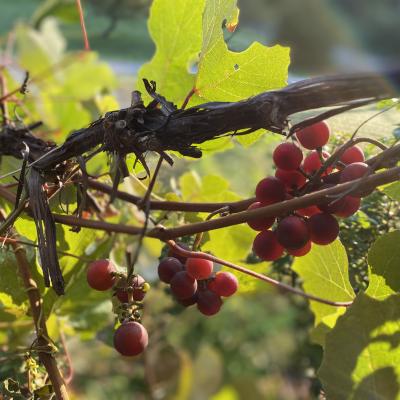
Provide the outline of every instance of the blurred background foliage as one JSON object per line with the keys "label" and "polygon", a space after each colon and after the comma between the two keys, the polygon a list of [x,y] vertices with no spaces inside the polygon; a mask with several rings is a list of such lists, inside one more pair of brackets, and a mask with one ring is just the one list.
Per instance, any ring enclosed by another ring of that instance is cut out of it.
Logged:
{"label": "blurred background foliage", "polygon": [[[321,347],[311,343],[308,334],[313,325],[313,316],[304,300],[291,296],[284,296],[267,286],[241,281],[242,294],[228,300],[219,314],[207,319],[194,309],[184,309],[174,303],[163,285],[157,282],[155,270],[162,249],[158,242],[146,240],[146,250],[140,259],[139,270],[153,285],[146,301],[144,323],[150,333],[151,344],[144,355],[134,360],[123,360],[110,346],[114,324],[108,294],[92,294],[85,284],[84,260],[107,256],[112,247],[112,257],[122,268],[126,249],[133,244],[133,238],[117,235],[112,239],[104,235],[83,230],[79,239],[68,239],[69,232],[65,229],[60,247],[84,258],[73,263],[67,256],[62,259],[62,267],[68,272],[69,297],[56,300],[49,290],[45,296],[46,307],[56,312],[48,322],[51,334],[58,344],[65,335],[75,374],[72,385],[73,399],[202,399],[225,400],[248,399],[317,399],[320,393],[320,385],[315,375],[321,361]],[[46,72],[44,79],[34,82],[19,112],[27,121],[44,120],[47,138],[61,142],[71,130],[84,126],[106,111],[128,104],[138,68],[153,55],[154,47],[146,27],[150,0],[83,0],[91,48],[97,52],[84,57],[71,51],[82,49],[81,31],[74,0],[1,0],[0,39],[2,63],[9,65],[7,81],[10,88],[16,87],[21,77],[21,67],[34,74]],[[291,47],[290,79],[320,73],[383,65],[397,61],[400,30],[397,18],[400,6],[398,1],[243,0],[238,2],[241,9],[239,29],[225,38],[232,50],[243,50],[255,39],[267,45],[281,44]],[[207,152],[201,161],[177,159],[174,168],[164,167],[156,192],[164,198],[202,200],[215,196],[215,186],[226,188],[220,200],[251,196],[258,180],[272,172],[271,151],[281,138],[265,134],[257,144],[245,148],[233,141],[218,153]],[[375,238],[398,224],[398,204],[381,192],[364,199],[362,211],[343,223],[341,238],[348,251],[351,281],[356,291],[367,286],[366,252]],[[19,301],[8,302],[0,297],[3,304],[10,304],[0,319],[0,381],[10,377],[24,381],[23,359],[20,354],[33,339],[25,333],[31,327],[29,318],[20,318],[27,306],[17,291]],[[240,227],[242,234],[228,241],[223,234],[213,236],[211,242],[220,248],[219,256],[250,263],[257,261],[248,257],[252,235],[246,227]],[[374,112],[376,108],[366,108],[331,120],[338,142],[345,139],[357,126]],[[394,110],[374,120],[363,129],[363,135],[378,136],[390,144],[398,115]],[[287,257],[274,264],[254,263],[252,267],[289,283],[301,284],[290,268],[293,260]],[[110,215],[119,211],[118,220],[135,224],[141,218],[134,207],[117,204],[108,211]],[[28,240],[35,240],[32,221],[27,218],[18,222],[17,229]],[[90,166],[92,174],[107,172],[109,159],[98,155]],[[143,195],[143,184],[133,177],[124,183],[124,190]],[[183,221],[181,215],[160,215],[168,225]],[[4,159],[1,168],[2,173],[15,168],[15,160]],[[60,203],[75,207],[66,190]],[[68,371],[61,344],[61,365]],[[7,265],[6,252],[0,252],[2,265]],[[187,220],[200,218],[205,215],[188,215]],[[30,261],[36,265],[34,254]],[[232,165],[245,167],[232,169]]]}
{"label": "blurred background foliage", "polygon": [[[400,39],[400,28],[397,22],[400,5],[397,0],[384,0],[377,2],[373,0],[304,0],[300,2],[295,0],[239,0],[238,4],[241,9],[240,26],[230,40],[230,46],[235,50],[242,49],[255,40],[268,45],[279,44],[290,46],[292,53],[291,74],[319,73],[340,69],[353,69],[370,65],[385,65],[389,62],[398,62],[398,43]],[[147,31],[146,22],[151,0],[85,0],[84,6],[93,49],[99,51],[102,56],[115,60],[125,60],[130,64],[141,63],[152,55],[154,48]],[[25,20],[37,28],[45,17],[52,15],[58,18],[70,49],[82,49],[82,44],[78,17],[74,0],[20,0],[13,2],[2,0],[2,6],[0,33],[3,37],[18,20]]]}

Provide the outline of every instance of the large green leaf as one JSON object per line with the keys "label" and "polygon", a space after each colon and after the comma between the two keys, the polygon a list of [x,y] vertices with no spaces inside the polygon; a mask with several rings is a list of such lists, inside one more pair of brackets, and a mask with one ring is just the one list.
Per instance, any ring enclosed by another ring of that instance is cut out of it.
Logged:
{"label": "large green leaf", "polygon": [[202,179],[194,172],[188,172],[181,176],[179,180],[179,183],[183,199],[186,201],[195,202],[227,202],[240,200],[241,197],[229,190],[229,182],[220,176],[214,175],[205,175]]}
{"label": "large green leaf", "polygon": [[400,291],[400,231],[394,231],[380,236],[371,247],[368,254],[369,272],[369,285],[366,294],[374,298],[379,299],[384,298]]}
{"label": "large green leaf", "polygon": [[257,42],[253,43],[249,48],[242,52],[236,52],[230,51],[224,39],[222,25],[223,21],[232,30],[238,23],[239,10],[236,5],[236,0],[223,0],[219,1],[207,0],[203,17],[203,41],[198,66],[198,72],[195,85],[196,93],[202,100],[225,101],[237,101],[270,89],[280,88],[286,84],[287,70],[289,63],[289,49],[278,46],[269,48]]}
{"label": "large green leaf", "polygon": [[[142,67],[138,77],[152,79],[157,82],[160,93],[177,104],[181,104],[191,89],[195,93],[190,100],[189,105],[199,104],[208,101],[237,101],[267,90],[279,88],[286,84],[289,61],[289,49],[279,46],[269,48],[257,42],[242,52],[234,52],[229,50],[223,35],[223,24],[232,32],[238,23],[239,10],[236,5],[236,0],[222,0],[217,2],[213,0],[186,1],[182,0],[157,0],[153,3],[149,23],[150,32],[156,44],[156,54],[150,62]],[[217,146],[205,147],[209,150],[225,150],[229,145],[229,140],[221,139]],[[259,138],[261,133],[257,132],[243,139],[243,144],[248,145]],[[190,63],[194,64],[197,60],[197,71],[194,75],[189,72]],[[143,92],[143,85],[140,80],[137,85]],[[239,136],[238,141],[242,140]]]}
{"label": "large green leaf", "polygon": [[[347,255],[344,247],[338,239],[333,243],[326,246],[321,246],[313,244],[312,249],[306,256],[302,257],[296,258],[292,266],[293,270],[302,278],[305,292],[314,295],[333,301],[344,302],[351,301],[355,296],[354,292],[350,283],[348,275],[348,264]],[[337,319],[346,310],[342,307],[335,307],[311,301],[310,307],[315,316],[315,329],[313,333],[313,340],[322,345],[323,345],[325,334],[334,326]]]}
{"label": "large green leaf", "polygon": [[382,301],[375,300],[361,293],[344,316],[340,317],[332,331],[327,334],[323,361],[318,375],[321,380],[328,399],[343,400],[363,400],[367,399],[378,400],[400,399],[400,350],[399,343],[400,321],[400,295],[394,295]]}
{"label": "large green leaf", "polygon": [[388,196],[392,199],[398,201],[400,201],[400,182],[394,182],[384,186],[381,190]]}
{"label": "large green leaf", "polygon": [[201,48],[202,36],[201,25],[205,0],[155,0],[152,6],[148,23],[150,33],[156,45],[156,52],[152,60],[141,68],[138,75],[139,79],[138,86],[144,94],[145,92],[141,79],[145,78],[156,81],[158,90],[171,101],[180,104],[194,85],[194,75],[189,72],[189,65],[196,57]]}

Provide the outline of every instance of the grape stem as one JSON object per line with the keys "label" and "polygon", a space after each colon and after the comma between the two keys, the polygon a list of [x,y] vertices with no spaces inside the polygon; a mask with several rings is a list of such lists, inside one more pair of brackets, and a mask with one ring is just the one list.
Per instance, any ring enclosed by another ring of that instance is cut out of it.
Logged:
{"label": "grape stem", "polygon": [[348,307],[352,305],[353,301],[343,302],[339,302],[333,301],[309,294],[291,286],[259,273],[214,256],[210,254],[198,251],[194,251],[186,250],[178,245],[174,240],[167,240],[166,243],[177,255],[185,257],[206,259],[215,263],[222,265],[253,277],[267,283],[277,287],[282,290],[299,295],[309,300],[314,301],[328,305],[338,307]]}
{"label": "grape stem", "polygon": [[[360,137],[358,138],[352,138],[345,143],[336,150],[329,158],[324,161],[320,151],[319,153],[322,164],[321,168],[317,172],[311,179],[309,183],[304,186],[303,193],[305,193],[309,187],[313,187],[317,183],[320,181],[322,176],[329,167],[334,165],[339,162],[340,159],[346,150],[351,147],[359,143],[365,142],[373,144],[378,147],[382,150],[388,150],[388,148],[382,143],[374,139],[365,137]],[[376,166],[378,167],[378,163]]]}

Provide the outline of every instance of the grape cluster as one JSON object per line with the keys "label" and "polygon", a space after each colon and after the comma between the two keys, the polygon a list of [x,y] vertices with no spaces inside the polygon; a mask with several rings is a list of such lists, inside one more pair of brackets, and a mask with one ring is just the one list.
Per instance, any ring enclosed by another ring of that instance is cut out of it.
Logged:
{"label": "grape cluster", "polygon": [[[304,155],[300,146],[294,142],[286,142],[277,146],[273,153],[273,160],[276,167],[275,176],[270,176],[263,179],[258,183],[255,190],[256,200],[248,209],[255,209],[296,197],[305,193],[304,189],[312,181],[310,187],[319,189],[329,187],[329,174],[336,173],[335,181],[341,183],[348,182],[359,178],[371,172],[370,168],[364,161],[364,155],[362,149],[355,145],[346,149],[336,163],[321,170],[325,162],[331,155],[322,148],[327,144],[330,134],[330,128],[326,122],[322,121],[298,131],[296,135],[298,143],[304,148],[311,151]],[[253,229],[259,232],[253,241],[253,251],[260,258],[267,261],[272,261],[281,257],[285,251],[292,256],[303,256],[311,250],[312,243],[326,245],[332,242],[338,237],[339,227],[336,217],[346,218],[354,214],[360,207],[361,197],[370,193],[361,192],[356,195],[349,195],[329,203],[312,205],[285,216],[273,217],[264,217],[249,221],[248,225]],[[316,183],[314,178],[319,171],[321,178]]]}
{"label": "grape cluster", "polygon": [[170,285],[171,292],[176,300],[182,305],[186,307],[196,304],[199,311],[206,316],[210,316],[218,313],[223,303],[221,297],[228,297],[234,294],[238,288],[238,283],[237,278],[233,274],[223,271],[213,274],[213,262],[200,258],[185,258],[171,251],[168,257],[160,261],[158,268],[158,274],[161,281]]}
{"label": "grape cluster", "polygon": [[114,264],[109,260],[96,260],[89,264],[87,271],[87,281],[90,287],[99,291],[106,291],[113,288],[113,297],[118,304],[113,306],[121,324],[114,333],[114,348],[121,354],[125,356],[134,356],[140,354],[148,346],[148,334],[146,329],[141,323],[141,318],[140,311],[142,308],[142,302],[149,288],[148,283],[141,276],[136,274],[128,279],[124,274],[118,273]]}

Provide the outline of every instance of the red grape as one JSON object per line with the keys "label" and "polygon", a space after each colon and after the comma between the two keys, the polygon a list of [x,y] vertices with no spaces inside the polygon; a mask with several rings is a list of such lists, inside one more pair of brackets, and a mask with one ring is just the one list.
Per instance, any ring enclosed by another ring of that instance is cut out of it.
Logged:
{"label": "red grape", "polygon": [[232,295],[237,291],[238,287],[238,281],[235,275],[229,272],[222,271],[217,273],[214,279],[208,284],[208,288],[219,296],[228,297]]}
{"label": "red grape", "polygon": [[[132,291],[132,300],[135,301],[142,301],[146,294],[146,292],[142,290],[142,287],[145,282],[144,278],[139,275],[135,275],[132,279],[131,289]],[[127,288],[117,288],[116,295],[118,299],[119,299],[121,303],[128,303],[129,301],[129,297]]]}
{"label": "red grape", "polygon": [[253,250],[256,255],[260,258],[266,261],[272,261],[277,259],[283,255],[284,249],[280,244],[277,239],[275,232],[269,230],[263,231],[258,234],[255,238],[253,244]]}
{"label": "red grape", "polygon": [[182,299],[186,299],[194,295],[197,289],[197,281],[185,271],[180,271],[170,280],[171,290],[175,297],[180,300]]}
{"label": "red grape", "polygon": [[161,261],[158,267],[158,274],[159,278],[162,282],[169,283],[175,274],[183,270],[184,269],[183,265],[180,260],[174,257],[167,257]]}
{"label": "red grape", "polygon": [[200,312],[206,316],[210,316],[218,313],[222,305],[222,301],[220,297],[215,293],[209,290],[203,290],[198,292],[197,306]]}
{"label": "red grape", "polygon": [[342,203],[340,199],[338,202],[340,205],[334,213],[335,215],[339,217],[346,218],[356,213],[360,207],[361,200],[360,198],[348,195],[343,198],[343,202]]}
{"label": "red grape", "polygon": [[308,241],[304,246],[298,249],[287,249],[288,254],[299,257],[302,256],[306,255],[311,249],[311,241]]}
{"label": "red grape", "polygon": [[[372,173],[372,169],[365,163],[360,162],[356,162],[348,165],[344,168],[340,175],[340,183],[345,183],[357,179],[368,176]],[[354,193],[352,193],[352,196],[357,197],[364,197],[368,195],[374,191],[374,188],[370,188],[366,189],[359,189]]]}
{"label": "red grape", "polygon": [[280,170],[282,169],[277,169],[275,173],[275,177],[276,177],[282,181],[286,186],[286,188],[290,190],[297,189],[301,187],[306,183],[306,179],[305,176],[298,171],[294,170],[290,171]]}
{"label": "red grape", "polygon": [[316,214],[320,213],[320,209],[316,206],[314,205],[310,205],[312,206],[308,206],[301,209],[296,210],[296,212],[302,216],[307,217],[309,217],[315,214]]}
{"label": "red grape", "polygon": [[[258,219],[248,221],[247,224],[253,229],[257,231],[265,230],[271,227],[275,221],[275,217],[258,217]],[[248,208],[248,210],[256,209],[264,206],[261,202],[256,202],[251,204]]]}
{"label": "red grape", "polygon": [[148,334],[146,329],[140,323],[133,321],[123,322],[114,333],[114,346],[117,351],[121,354],[125,356],[134,356],[140,354],[147,347],[148,343]]}
{"label": "red grape", "polygon": [[300,148],[296,144],[288,142],[284,142],[286,143],[282,143],[276,147],[273,153],[273,159],[275,164],[279,169],[286,170],[296,170],[300,165],[303,158],[303,154]]}
{"label": "red grape", "polygon": [[123,289],[124,288],[117,288],[116,295],[118,299],[121,303],[128,303],[129,301],[128,291]]}
{"label": "red grape", "polygon": [[310,239],[307,225],[302,218],[295,216],[287,216],[280,221],[276,230],[276,236],[279,242],[283,247],[291,249],[298,249],[304,246]]}
{"label": "red grape", "polygon": [[371,172],[371,168],[365,163],[361,162],[357,162],[348,165],[344,168],[340,175],[340,183],[348,182],[362,177],[367,174]]}
{"label": "red grape", "polygon": [[363,151],[360,147],[355,145],[355,146],[350,147],[345,150],[340,159],[344,164],[351,164],[357,162],[363,162],[365,159]]}
{"label": "red grape", "polygon": [[133,300],[138,301],[142,301],[145,296],[146,292],[142,289],[144,282],[145,284],[145,280],[142,276],[138,275],[135,275],[132,280],[131,287],[132,285],[133,290],[132,292]]}
{"label": "red grape", "polygon": [[[310,152],[305,158],[302,166],[304,171],[309,174],[313,174],[319,170],[322,166],[321,160],[318,151],[314,150],[314,151]],[[329,153],[323,150],[322,155],[323,159],[326,160],[330,157]],[[329,174],[333,169],[332,167],[329,167],[325,172],[323,175]]]}
{"label": "red grape", "polygon": [[308,226],[312,242],[321,245],[326,245],[334,241],[338,237],[339,231],[339,226],[337,221],[331,214],[323,213],[319,213],[321,214],[316,214],[309,218],[308,222]]}
{"label": "red grape", "polygon": [[282,201],[285,199],[286,191],[285,185],[282,181],[275,177],[268,177],[263,179],[257,184],[255,193],[257,201],[262,203],[266,205]]}
{"label": "red grape", "polygon": [[188,298],[184,299],[177,299],[178,303],[185,307],[188,307],[197,303],[198,296],[198,292],[197,291],[194,295]]}
{"label": "red grape", "polygon": [[329,203],[319,205],[318,208],[322,211],[326,213],[334,214],[341,217],[348,217],[352,215],[359,209],[361,200],[359,198],[348,195],[336,201]]}
{"label": "red grape", "polygon": [[114,264],[109,260],[103,259],[105,260],[97,260],[90,263],[87,270],[87,281],[90,287],[96,290],[100,291],[104,291],[109,289],[113,286],[115,279],[112,273],[116,272],[116,268]]}
{"label": "red grape", "polygon": [[205,259],[199,258],[188,258],[186,262],[186,269],[187,273],[195,279],[201,280],[204,279],[208,278],[211,274],[213,270],[213,262]]}
{"label": "red grape", "polygon": [[297,138],[302,146],[307,149],[311,150],[319,148],[323,146],[328,142],[330,134],[330,130],[329,126],[325,121],[321,121],[300,130],[296,134]]}

